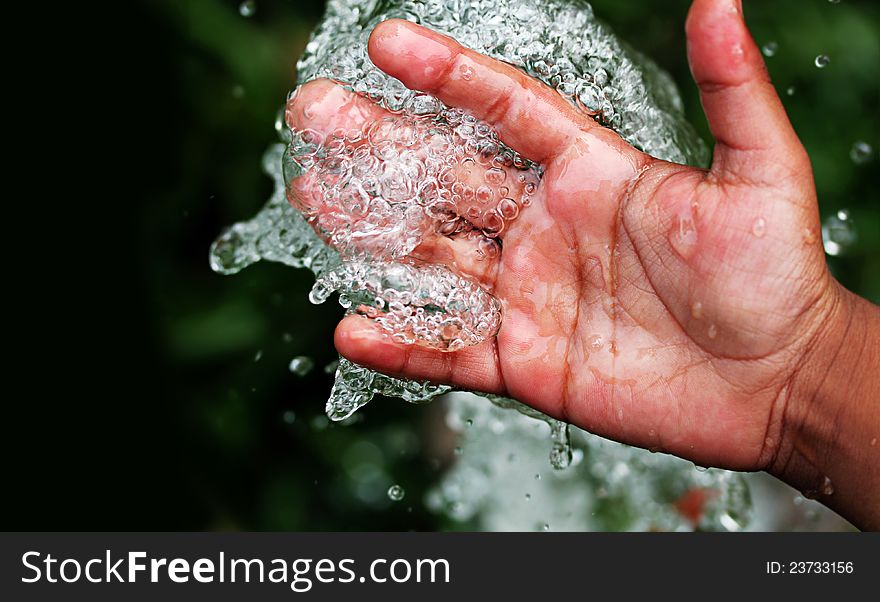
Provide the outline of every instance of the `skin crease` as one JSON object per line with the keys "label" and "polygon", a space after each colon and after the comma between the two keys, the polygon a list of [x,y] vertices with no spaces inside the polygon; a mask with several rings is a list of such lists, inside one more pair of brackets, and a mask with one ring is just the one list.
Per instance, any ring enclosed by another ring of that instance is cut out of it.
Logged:
{"label": "skin crease", "polygon": [[[857,303],[830,275],[823,255],[817,199],[809,159],[791,126],[735,0],[695,0],[686,26],[691,66],[717,146],[710,171],[658,161],[637,150],[572,107],[554,91],[505,64],[462,48],[449,38],[396,19],[377,26],[368,46],[373,63],[411,88],[427,92],[494,125],[505,143],[546,168],[532,203],[502,234],[503,252],[495,259],[474,261],[474,240],[434,236],[415,252],[418,258],[448,264],[481,280],[503,304],[503,326],[495,339],[452,353],[394,343],[362,317],[349,315],[337,328],[335,343],[341,354],[355,362],[386,373],[507,395],[603,437],[687,458],[698,464],[741,470],[767,470],[812,493],[866,529],[878,526],[877,476],[859,475],[862,490],[849,492],[850,475],[800,434],[824,428],[811,407],[821,387],[812,380],[831,364],[821,349],[840,346],[846,309]],[[375,118],[382,110],[324,80],[305,85],[288,106],[288,124],[301,128],[361,127],[360,120]],[[856,450],[844,463],[880,461],[866,431],[868,454]],[[838,492],[835,498],[822,483],[832,471]],[[877,425],[876,401],[865,413]],[[877,323],[875,306],[861,310]]]}

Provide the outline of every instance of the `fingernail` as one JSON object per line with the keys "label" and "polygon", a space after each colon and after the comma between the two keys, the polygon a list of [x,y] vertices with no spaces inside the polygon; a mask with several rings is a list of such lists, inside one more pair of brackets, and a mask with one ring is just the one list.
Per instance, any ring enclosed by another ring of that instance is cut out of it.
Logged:
{"label": "fingernail", "polygon": [[384,333],[380,332],[373,327],[366,327],[349,330],[344,333],[345,337],[353,341],[368,342],[378,342],[385,341],[387,337]]}
{"label": "fingernail", "polygon": [[446,65],[450,59],[456,42],[446,37],[403,20],[393,20],[382,23],[375,29],[371,43],[373,50],[382,53],[381,62],[393,68],[399,66],[407,65],[408,69],[412,69],[411,61],[415,60],[422,68],[411,75],[430,77],[435,69]]}

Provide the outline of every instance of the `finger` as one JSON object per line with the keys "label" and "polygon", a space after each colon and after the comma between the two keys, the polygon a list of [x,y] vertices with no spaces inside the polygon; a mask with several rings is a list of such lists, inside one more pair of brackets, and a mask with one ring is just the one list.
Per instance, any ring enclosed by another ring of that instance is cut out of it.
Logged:
{"label": "finger", "polygon": [[802,169],[807,156],[790,123],[775,88],[771,82],[760,51],[749,33],[743,18],[741,0],[695,0],[691,6],[686,26],[689,59],[693,76],[700,90],[703,106],[712,132],[717,142],[712,170],[719,175],[733,175],[743,178],[770,181],[777,179],[779,166],[791,171]]}
{"label": "finger", "polygon": [[[390,115],[383,108],[327,79],[317,79],[300,86],[288,100],[285,111],[285,120],[289,127],[308,136],[312,144],[322,144],[328,142],[333,135],[340,140],[357,140],[362,138],[366,129],[373,123]],[[308,217],[316,220],[324,231],[335,230],[329,222],[346,221],[346,216],[334,216],[322,199],[326,188],[333,185],[334,174],[328,170],[306,170],[304,174],[292,180],[287,190],[288,200]]]}
{"label": "finger", "polygon": [[325,137],[339,130],[343,132],[362,131],[371,123],[390,115],[383,108],[367,99],[358,95],[327,79],[317,79],[300,86],[287,102],[285,113],[285,119],[289,127],[297,131],[314,130]]}
{"label": "finger", "polygon": [[465,48],[450,38],[406,21],[394,19],[379,24],[372,32],[369,43],[369,56],[379,68],[402,81],[408,87],[435,95],[447,105],[464,109],[495,127],[501,139],[509,146],[528,158],[538,162],[546,161],[565,149],[572,140],[587,130],[604,130],[577,110],[553,90],[514,67]]}
{"label": "finger", "polygon": [[499,243],[494,239],[487,238],[477,231],[472,230],[457,234],[452,237],[437,233],[430,233],[412,253],[410,257],[429,264],[439,264],[447,266],[454,272],[472,277],[483,286],[492,288],[496,280],[501,250]]}
{"label": "finger", "polygon": [[420,380],[426,380],[439,384],[447,384],[462,388],[490,393],[503,394],[504,389],[494,350],[494,339],[453,352],[445,352],[420,346],[395,343],[374,324],[362,316],[351,315],[342,320],[335,331],[334,343],[340,354],[355,363],[391,376]]}

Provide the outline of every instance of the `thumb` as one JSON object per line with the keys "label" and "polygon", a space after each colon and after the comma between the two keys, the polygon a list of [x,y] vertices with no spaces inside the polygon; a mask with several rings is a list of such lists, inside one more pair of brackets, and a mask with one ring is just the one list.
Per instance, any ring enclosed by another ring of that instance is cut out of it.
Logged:
{"label": "thumb", "polygon": [[751,36],[743,19],[742,0],[694,0],[689,13],[686,26],[689,60],[693,76],[700,90],[702,103],[716,144],[712,172],[723,179],[744,179],[748,181],[769,182],[779,180],[780,167],[788,173],[799,172],[808,162],[805,152],[789,121],[781,101],[770,79],[760,51]]}

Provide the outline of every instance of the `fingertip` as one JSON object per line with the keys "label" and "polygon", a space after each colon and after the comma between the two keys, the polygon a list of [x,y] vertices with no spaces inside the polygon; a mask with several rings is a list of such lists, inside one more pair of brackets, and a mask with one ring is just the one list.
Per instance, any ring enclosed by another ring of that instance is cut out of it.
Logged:
{"label": "fingertip", "polygon": [[402,353],[389,338],[373,322],[362,316],[348,315],[338,324],[334,333],[334,345],[339,353],[354,363],[377,369],[398,369],[399,360]]}
{"label": "fingertip", "polygon": [[439,76],[454,57],[458,47],[457,43],[452,39],[408,21],[400,19],[390,19],[376,26],[370,36],[368,43],[368,53],[374,64],[388,74],[402,81],[410,88],[429,92]]}
{"label": "fingertip", "polygon": [[745,81],[754,75],[755,69],[763,69],[763,60],[746,26],[743,16],[741,0],[695,0],[691,6],[685,27],[688,44],[688,57],[695,80],[701,85],[734,85]]}
{"label": "fingertip", "polygon": [[738,23],[744,23],[742,4],[741,0],[694,0],[690,6],[686,20],[685,29],[689,38],[694,34],[698,34],[708,25],[722,26],[726,24],[731,25]]}
{"label": "fingertip", "polygon": [[332,126],[332,119],[336,110],[345,100],[348,93],[345,89],[328,79],[315,79],[299,87],[290,97],[285,108],[285,121],[290,128],[297,130],[309,128],[319,130]]}
{"label": "fingertip", "polygon": [[398,32],[404,21],[400,19],[388,19],[375,26],[368,39],[368,53],[371,59],[382,58],[385,53],[389,43],[393,43],[394,38],[398,35]]}

